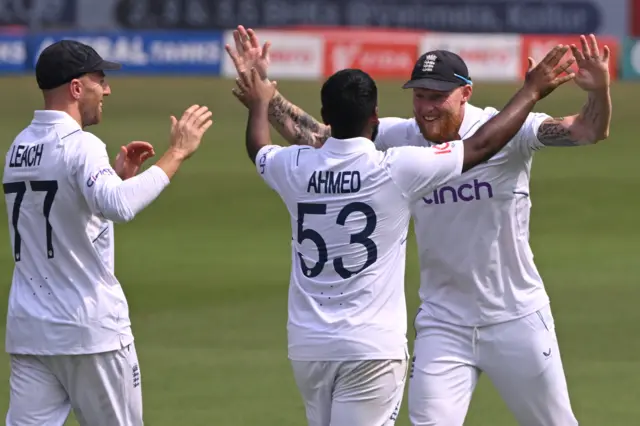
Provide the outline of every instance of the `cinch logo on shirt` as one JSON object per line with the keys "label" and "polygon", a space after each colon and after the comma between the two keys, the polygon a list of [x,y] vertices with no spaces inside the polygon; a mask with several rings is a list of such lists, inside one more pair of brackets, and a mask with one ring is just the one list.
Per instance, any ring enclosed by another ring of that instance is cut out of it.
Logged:
{"label": "cinch logo on shirt", "polygon": [[92,187],[99,177],[106,174],[107,175],[114,175],[115,172],[114,172],[112,168],[105,168],[100,170],[94,174],[90,176],[86,183],[87,187]]}
{"label": "cinch logo on shirt", "polygon": [[457,187],[447,186],[441,187],[433,192],[431,197],[423,197],[423,201],[428,205],[435,204],[457,203],[459,200],[465,202],[479,200],[483,198],[493,198],[493,192],[491,184],[474,179],[473,184],[469,183],[463,184]]}

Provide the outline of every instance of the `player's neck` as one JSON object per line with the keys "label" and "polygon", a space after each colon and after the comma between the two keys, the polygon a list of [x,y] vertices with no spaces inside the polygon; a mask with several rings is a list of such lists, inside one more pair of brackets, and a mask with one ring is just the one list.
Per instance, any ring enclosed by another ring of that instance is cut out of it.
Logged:
{"label": "player's neck", "polygon": [[373,135],[369,132],[368,134],[352,135],[343,135],[337,134],[339,135],[332,135],[333,139],[344,140],[359,138],[365,138],[371,140],[372,136]]}
{"label": "player's neck", "polygon": [[44,110],[58,111],[65,112],[71,117],[82,127],[84,127],[82,121],[80,112],[78,108],[74,105],[64,104],[53,101],[45,101]]}

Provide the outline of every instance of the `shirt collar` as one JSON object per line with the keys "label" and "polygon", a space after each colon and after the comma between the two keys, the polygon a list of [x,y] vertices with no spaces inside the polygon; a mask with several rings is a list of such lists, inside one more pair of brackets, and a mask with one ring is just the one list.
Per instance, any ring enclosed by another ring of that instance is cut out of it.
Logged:
{"label": "shirt collar", "polygon": [[469,136],[469,132],[474,129],[479,122],[481,117],[483,113],[483,109],[474,106],[468,103],[465,103],[464,108],[464,115],[459,132],[460,139],[464,139]]}
{"label": "shirt collar", "polygon": [[363,137],[359,137],[346,139],[337,139],[330,136],[324,143],[321,149],[325,149],[331,152],[338,153],[350,153],[366,151],[375,151],[376,149],[374,143],[369,139]]}
{"label": "shirt collar", "polygon": [[66,112],[54,110],[36,110],[34,113],[34,117],[32,122],[35,124],[62,124],[79,129],[81,129],[80,125],[68,114]]}

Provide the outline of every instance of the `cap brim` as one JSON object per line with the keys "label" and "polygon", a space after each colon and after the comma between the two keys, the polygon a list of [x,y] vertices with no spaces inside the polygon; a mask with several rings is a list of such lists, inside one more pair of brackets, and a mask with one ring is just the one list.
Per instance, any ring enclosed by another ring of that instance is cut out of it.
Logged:
{"label": "cap brim", "polygon": [[416,88],[420,88],[446,92],[453,90],[464,85],[459,82],[454,82],[431,79],[420,79],[416,80],[410,80],[402,86],[403,89]]}
{"label": "cap brim", "polygon": [[96,71],[111,71],[120,70],[122,67],[122,65],[118,63],[104,60],[103,60],[94,67],[91,67]]}

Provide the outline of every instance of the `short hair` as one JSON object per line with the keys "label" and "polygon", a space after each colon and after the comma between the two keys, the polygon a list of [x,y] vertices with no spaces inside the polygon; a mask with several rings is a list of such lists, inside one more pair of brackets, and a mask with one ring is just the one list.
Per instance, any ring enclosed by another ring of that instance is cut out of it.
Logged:
{"label": "short hair", "polygon": [[327,79],[321,90],[322,113],[324,121],[331,127],[333,136],[339,138],[350,138],[362,135],[367,123],[375,113],[377,105],[377,88],[373,79],[364,71],[357,69],[345,69],[337,72]]}

